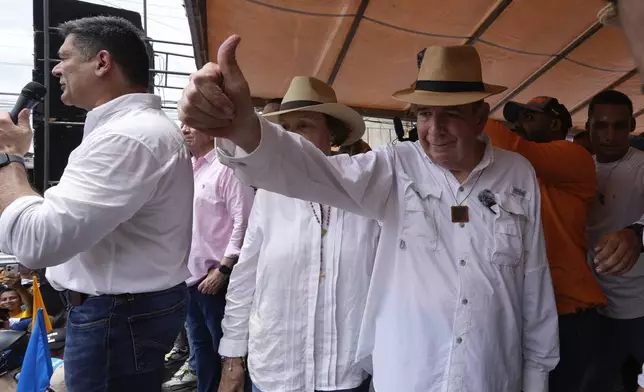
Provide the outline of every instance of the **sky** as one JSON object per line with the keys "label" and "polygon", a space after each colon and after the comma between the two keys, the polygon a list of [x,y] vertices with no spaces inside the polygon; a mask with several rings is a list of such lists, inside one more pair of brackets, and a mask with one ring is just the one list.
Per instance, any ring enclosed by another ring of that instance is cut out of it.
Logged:
{"label": "sky", "polygon": [[[31,0],[11,0],[12,7],[3,7],[0,17],[0,110],[8,110],[13,107],[16,97],[10,94],[18,94],[24,85],[30,81],[34,62],[33,55],[33,13]],[[191,43],[188,24],[182,0],[148,0],[148,36],[153,39],[176,42]],[[156,54],[154,69],[166,69],[166,56],[168,57],[167,70],[179,72],[193,72],[195,68],[194,59],[162,54]],[[143,15],[143,0],[87,0],[87,2],[135,11]],[[155,92],[163,98],[165,106],[169,108],[176,107],[176,101],[180,98],[181,90],[164,88],[157,88]],[[154,50],[193,56],[193,47],[153,43]],[[184,88],[188,77],[178,76],[166,76],[157,74],[155,82],[158,86],[166,82],[163,78],[168,77],[166,85]],[[165,109],[172,119],[177,119],[176,110]],[[8,3],[10,0],[0,0]]]}

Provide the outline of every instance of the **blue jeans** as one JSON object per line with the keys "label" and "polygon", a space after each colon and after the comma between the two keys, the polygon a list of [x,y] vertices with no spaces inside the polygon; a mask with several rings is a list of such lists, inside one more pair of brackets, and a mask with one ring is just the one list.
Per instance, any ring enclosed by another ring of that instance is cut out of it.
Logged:
{"label": "blue jeans", "polygon": [[194,353],[193,344],[191,340],[191,336],[188,328],[187,321],[185,325],[186,332],[186,336],[189,349],[188,367],[192,372],[196,372],[196,361]]}
{"label": "blue jeans", "polygon": [[218,353],[219,343],[223,335],[221,324],[224,315],[226,290],[224,286],[216,295],[209,295],[201,293],[198,289],[198,284],[189,288],[189,297],[187,318],[189,343],[196,366],[198,385],[198,392],[206,392],[217,391],[221,376],[221,360]]}
{"label": "blue jeans", "polygon": [[74,306],[69,309],[65,353],[65,381],[68,392],[137,392],[141,391],[160,392],[164,373],[164,356],[173,346],[174,340],[183,326],[186,314],[187,289],[184,283],[167,290],[141,294],[105,295],[88,298],[81,306]]}

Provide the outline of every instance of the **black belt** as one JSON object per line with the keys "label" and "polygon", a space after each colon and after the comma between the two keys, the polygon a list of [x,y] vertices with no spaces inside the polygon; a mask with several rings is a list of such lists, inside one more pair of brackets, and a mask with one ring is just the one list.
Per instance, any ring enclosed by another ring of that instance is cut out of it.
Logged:
{"label": "black belt", "polygon": [[[95,297],[99,297],[92,295],[78,292],[71,290],[64,290],[60,292],[62,300],[68,308],[72,306],[81,306],[86,301],[90,298]],[[154,293],[141,293],[137,294],[125,293],[123,294],[104,294],[99,296],[102,297],[111,297],[117,299],[126,299],[129,301],[134,300],[137,296],[142,295],[148,295]],[[177,287],[181,286],[185,287],[185,283],[180,283]],[[165,291],[174,289],[175,288],[171,288],[160,291]]]}
{"label": "black belt", "polygon": [[70,290],[63,290],[61,294],[63,301],[67,307],[76,306],[81,306],[90,296],[90,295]]}

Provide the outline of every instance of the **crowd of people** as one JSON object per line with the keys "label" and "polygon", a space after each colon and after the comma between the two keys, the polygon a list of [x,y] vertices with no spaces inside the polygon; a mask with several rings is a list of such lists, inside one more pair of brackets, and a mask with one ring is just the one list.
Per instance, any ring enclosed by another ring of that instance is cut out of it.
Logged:
{"label": "crowd of people", "polygon": [[23,267],[13,273],[8,273],[4,270],[0,271],[0,329],[27,330],[33,315],[32,305],[33,305],[31,272]]}
{"label": "crowd of people", "polygon": [[[486,99],[507,89],[486,82],[474,46],[428,47],[418,57],[419,69],[413,86],[393,93],[393,97],[412,106],[419,139],[372,149],[362,141],[366,123],[357,111],[339,103],[332,87],[311,76],[295,76],[284,96],[257,114],[249,87],[234,54],[241,38],[233,35],[220,46],[217,59],[193,74],[179,104],[181,130],[163,113],[159,97],[148,93],[149,67],[143,32],[117,17],[94,17],[65,22],[58,30],[64,39],[53,75],[61,80],[63,103],[88,110],[82,144],[72,153],[60,183],[40,196],[31,189],[21,160],[30,144],[29,110],[22,111],[17,126],[5,112],[0,117],[0,248],[31,269],[47,268],[47,282],[61,292],[68,310],[64,361],[65,387],[70,392],[176,390],[194,384],[199,392],[330,392],[430,392],[437,391],[526,392],[613,391],[620,377],[626,388],[636,388],[637,373],[621,371],[628,358],[644,364],[644,262],[642,258],[644,222],[644,153],[630,145],[636,123],[632,101],[624,94],[610,89],[590,99],[585,131],[571,142],[566,140],[573,123],[569,111],[555,97],[539,96],[526,103],[508,102],[503,111],[504,122],[492,119]],[[633,0],[619,3],[622,24],[639,64],[644,66],[643,5]],[[0,307],[17,319],[32,311],[14,278],[4,281],[11,289],[0,294]],[[165,363],[186,360],[181,369],[163,386]]]}

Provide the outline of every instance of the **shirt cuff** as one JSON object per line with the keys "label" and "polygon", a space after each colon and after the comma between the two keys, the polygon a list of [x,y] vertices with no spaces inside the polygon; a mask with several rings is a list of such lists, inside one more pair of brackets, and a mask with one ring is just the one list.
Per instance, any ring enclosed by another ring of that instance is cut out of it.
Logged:
{"label": "shirt cuff", "polygon": [[248,340],[238,340],[226,339],[224,336],[219,343],[219,351],[220,356],[225,357],[233,358],[238,357],[243,357],[247,355],[248,349]]}
{"label": "shirt cuff", "polygon": [[216,146],[219,156],[220,162],[234,169],[247,166],[256,167],[264,167],[271,153],[275,151],[275,146],[278,142],[280,132],[286,132],[276,125],[271,123],[261,116],[259,116],[261,139],[257,148],[249,154],[229,140],[220,138],[216,139]]}
{"label": "shirt cuff", "polygon": [[224,253],[224,258],[231,259],[235,260],[234,261],[239,259],[240,251],[238,250],[236,251],[232,248],[227,248],[225,254]]}
{"label": "shirt cuff", "polygon": [[[13,248],[13,230],[17,220],[24,211],[31,206],[36,204],[40,204],[45,200],[39,196],[23,196],[12,202],[4,211],[0,216],[0,250],[5,253],[14,255],[15,251]],[[20,255],[15,255],[20,260]]]}
{"label": "shirt cuff", "polygon": [[522,392],[548,392],[548,372],[544,372],[532,367],[524,367],[523,374],[523,385]]}
{"label": "shirt cuff", "polygon": [[639,374],[638,379],[638,385],[643,388],[644,388],[644,364],[642,368],[642,373]]}
{"label": "shirt cuff", "polygon": [[233,244],[229,244],[225,250],[224,255],[225,258],[238,258],[240,254],[241,250],[240,247]]}

